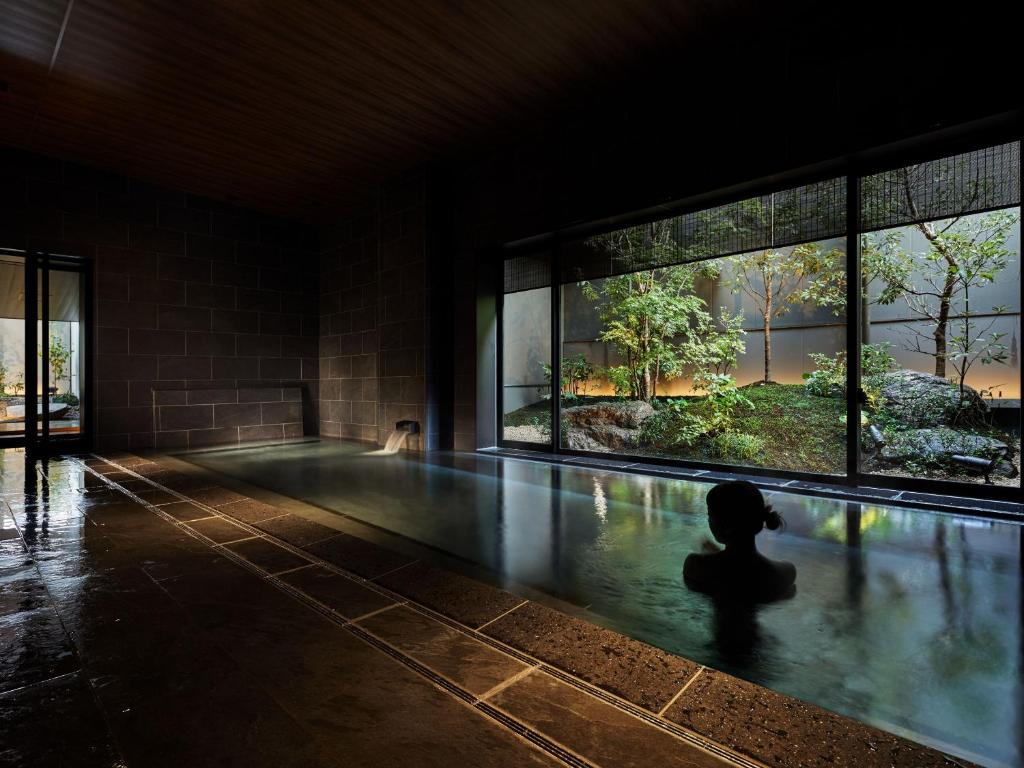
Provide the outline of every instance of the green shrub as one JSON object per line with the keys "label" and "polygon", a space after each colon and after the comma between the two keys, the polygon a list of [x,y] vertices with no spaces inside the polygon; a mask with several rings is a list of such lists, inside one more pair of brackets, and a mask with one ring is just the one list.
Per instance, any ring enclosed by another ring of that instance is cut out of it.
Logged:
{"label": "green shrub", "polygon": [[756,461],[760,458],[765,448],[765,442],[763,438],[753,435],[735,432],[723,432],[714,436],[711,441],[711,452],[713,456],[720,458],[748,462]]}
{"label": "green shrub", "polygon": [[834,356],[829,356],[822,353],[812,353],[808,355],[817,367],[815,371],[803,374],[806,388],[809,394],[821,397],[844,397],[846,389],[847,362],[845,351],[840,351]]}
{"label": "green shrub", "polygon": [[861,371],[862,383],[880,388],[884,375],[896,368],[896,361],[889,351],[891,346],[888,342],[879,344],[863,344],[861,350]]}
{"label": "green shrub", "polygon": [[703,373],[694,377],[694,389],[704,389],[706,402],[710,411],[708,431],[719,432],[729,431],[736,411],[740,408],[754,409],[753,402],[740,391],[736,385],[734,378],[729,374],[717,374]]}
{"label": "green shrub", "polygon": [[[560,392],[563,400],[573,400],[586,394],[588,386],[595,373],[595,367],[580,354],[571,358],[562,358],[560,372]],[[547,383],[547,388],[550,388],[552,377],[552,368],[550,364],[544,363],[542,366]],[[540,388],[543,395],[545,388]]]}
{"label": "green shrub", "polygon": [[705,392],[704,396],[692,401],[682,398],[653,401],[655,412],[641,425],[640,440],[642,444],[661,448],[690,447],[703,437],[730,431],[736,411],[741,408],[754,409],[753,402],[740,391],[730,374],[705,373],[695,376],[694,387]]}
{"label": "green shrub", "polygon": [[607,368],[602,368],[600,372],[599,377],[607,381],[614,391],[617,396],[625,398],[630,397],[633,385],[633,378],[627,366],[614,366]]}
{"label": "green shrub", "polygon": [[[814,371],[803,375],[807,390],[810,394],[823,397],[846,397],[847,354],[845,349],[832,356],[813,352],[809,356],[818,368]],[[878,398],[884,381],[884,375],[895,368],[896,361],[889,351],[891,345],[887,343],[865,344],[861,346],[861,385],[871,403]]]}
{"label": "green shrub", "polygon": [[651,446],[664,448],[683,446],[691,446],[701,437],[708,433],[711,428],[707,421],[691,410],[689,401],[683,398],[677,398],[664,401],[653,401],[655,412],[642,423],[639,438],[641,444]]}
{"label": "green shrub", "polygon": [[52,402],[59,403],[63,403],[73,407],[80,405],[80,399],[72,393],[65,393],[63,394],[57,395],[52,398]]}

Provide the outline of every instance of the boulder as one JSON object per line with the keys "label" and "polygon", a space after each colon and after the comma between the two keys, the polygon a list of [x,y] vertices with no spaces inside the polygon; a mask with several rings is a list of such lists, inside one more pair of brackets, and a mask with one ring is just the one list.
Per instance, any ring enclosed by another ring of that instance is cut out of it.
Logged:
{"label": "boulder", "polygon": [[878,456],[883,461],[890,464],[902,464],[909,461],[919,461],[946,464],[952,455],[956,454],[986,458],[998,458],[1000,463],[1007,462],[1012,458],[1013,452],[1009,445],[997,439],[947,427],[914,429],[889,435],[888,443],[883,446]]}
{"label": "boulder", "polygon": [[601,452],[626,450],[637,445],[640,429],[644,421],[654,413],[653,407],[648,403],[641,401],[621,401],[617,402],[605,402],[571,407],[563,409],[561,417],[565,432],[565,444],[569,449]]}
{"label": "boulder", "polygon": [[639,434],[639,430],[620,427],[613,425],[592,425],[587,427],[570,427],[566,429],[566,446],[572,449],[601,452],[616,451],[621,451],[636,447]]}
{"label": "boulder", "polygon": [[629,429],[639,429],[643,422],[653,414],[654,410],[650,403],[637,400],[622,400],[597,403],[570,407],[563,409],[561,418],[563,423],[569,426],[613,425]]}
{"label": "boulder", "polygon": [[[5,417],[3,417],[4,421],[24,421],[25,417],[25,404],[16,404],[7,406]],[[67,415],[71,407],[64,403],[50,403],[48,409],[50,419],[60,419]],[[42,406],[40,403],[37,407],[37,415],[42,415]]]}
{"label": "boulder", "polygon": [[1005,459],[999,459],[993,473],[1011,479],[1015,478],[1019,475],[1019,471],[1015,464],[1011,460]]}
{"label": "boulder", "polygon": [[982,397],[972,388],[966,386],[962,403],[959,388],[946,379],[925,373],[904,369],[885,374],[881,394],[884,400],[882,408],[894,419],[907,427],[916,428],[929,428],[944,425],[978,423],[988,412],[988,408]]}

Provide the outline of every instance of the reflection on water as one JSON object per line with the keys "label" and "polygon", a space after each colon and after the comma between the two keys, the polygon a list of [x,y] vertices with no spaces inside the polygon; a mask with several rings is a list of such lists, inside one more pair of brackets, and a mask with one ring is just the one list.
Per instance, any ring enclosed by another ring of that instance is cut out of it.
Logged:
{"label": "reflection on water", "polygon": [[711,598],[713,613],[711,625],[713,643],[719,658],[736,674],[746,677],[751,677],[742,673],[746,670],[756,670],[774,651],[778,643],[777,639],[762,628],[759,616],[761,605],[750,602],[736,602],[718,598]]}
{"label": "reflection on water", "polygon": [[991,763],[1018,765],[1024,756],[1021,528],[1014,524],[935,514],[924,511],[776,493],[768,499],[787,519],[786,531],[757,537],[764,555],[793,562],[799,574],[795,598],[762,606],[726,606],[683,587],[681,560],[706,537],[706,484],[482,456],[438,455],[428,463],[402,456],[363,458],[358,447],[332,441],[280,447],[213,452],[186,457],[198,464],[346,514],[479,563],[501,577],[590,609],[599,623],[678,654],[912,738]]}

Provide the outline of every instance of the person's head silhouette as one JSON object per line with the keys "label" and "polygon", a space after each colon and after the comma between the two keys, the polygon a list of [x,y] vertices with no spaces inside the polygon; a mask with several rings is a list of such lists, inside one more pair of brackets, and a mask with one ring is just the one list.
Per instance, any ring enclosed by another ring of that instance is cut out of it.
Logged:
{"label": "person's head silhouette", "polygon": [[709,527],[715,539],[725,547],[723,551],[707,540],[702,553],[692,552],[684,561],[683,576],[687,585],[696,590],[719,596],[732,601],[769,601],[792,595],[795,589],[796,568],[792,563],[771,560],[758,552],[755,542],[756,535],[765,527],[775,531],[783,526],[783,519],[765,501],[757,487],[747,481],[730,481],[715,485],[706,496]]}
{"label": "person's head silhouette", "polygon": [[741,480],[724,482],[713,487],[707,495],[706,499],[710,529],[715,539],[720,543],[727,546],[753,542],[754,537],[765,527],[772,531],[782,527],[784,523],[782,517],[767,504],[758,488],[750,482]]}

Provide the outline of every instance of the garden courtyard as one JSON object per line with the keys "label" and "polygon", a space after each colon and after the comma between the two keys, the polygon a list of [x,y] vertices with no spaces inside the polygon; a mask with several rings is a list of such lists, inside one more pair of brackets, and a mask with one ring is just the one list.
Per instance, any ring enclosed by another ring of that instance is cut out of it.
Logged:
{"label": "garden courtyard", "polygon": [[[842,237],[707,259],[714,249],[692,238],[682,245],[682,217],[640,225],[592,238],[583,245],[615,265],[648,264],[650,268],[564,283],[560,288],[562,357],[559,365],[560,447],[578,451],[654,457],[832,475],[846,474],[847,463],[846,253]],[[1019,486],[1020,446],[1019,337],[1019,208],[902,226],[862,235],[859,376],[859,465],[863,473]],[[547,287],[505,296],[505,377],[504,440],[517,444],[550,444],[552,375]],[[762,221],[772,215],[756,199],[728,212],[728,224]]]}

